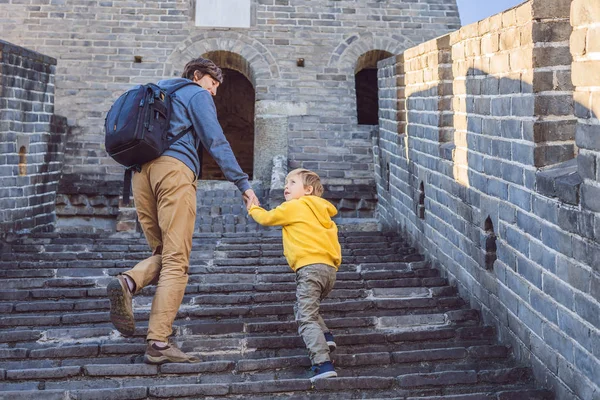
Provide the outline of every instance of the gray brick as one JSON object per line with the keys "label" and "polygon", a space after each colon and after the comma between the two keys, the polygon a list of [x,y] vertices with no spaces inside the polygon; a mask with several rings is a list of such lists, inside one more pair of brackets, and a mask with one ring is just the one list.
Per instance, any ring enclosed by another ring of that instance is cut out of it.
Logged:
{"label": "gray brick", "polygon": [[523,235],[521,232],[510,227],[506,227],[506,230],[504,235],[505,239],[510,246],[518,251],[525,256],[529,256],[529,241],[523,239]]}
{"label": "gray brick", "polygon": [[557,257],[557,274],[559,278],[573,287],[585,293],[589,293],[591,276],[591,271],[563,257]]}
{"label": "gray brick", "polygon": [[39,369],[7,370],[6,375],[7,379],[12,380],[41,379],[56,379],[73,377],[81,374],[81,367],[75,366],[70,367],[66,367]]}
{"label": "gray brick", "polygon": [[593,186],[589,184],[583,184],[581,187],[581,198],[582,206],[586,209],[595,212],[600,212],[600,187]]}
{"label": "gray brick", "polygon": [[575,318],[573,313],[559,308],[558,313],[559,326],[560,330],[570,337],[571,337],[582,346],[587,349],[592,349],[592,344],[590,332],[590,328],[578,319]]}
{"label": "gray brick", "polygon": [[[532,196],[530,192],[511,185],[508,189],[509,193],[509,199],[511,203],[517,206],[526,211],[530,211],[532,207]],[[522,178],[522,171],[520,171],[521,175]],[[515,177],[515,179],[519,179]]]}
{"label": "gray brick", "polygon": [[533,211],[541,218],[553,224],[558,224],[558,212],[559,206],[558,202],[544,198],[533,196]]}
{"label": "gray brick", "polygon": [[553,298],[562,305],[567,308],[573,310],[574,304],[574,293],[572,288],[553,276],[554,275],[544,274],[543,277],[543,291]]}
{"label": "gray brick", "polygon": [[85,374],[89,376],[151,376],[156,375],[158,370],[156,365],[138,364],[132,365],[85,365],[84,368]]}
{"label": "gray brick", "polygon": [[197,396],[218,396],[227,395],[229,392],[229,388],[227,384],[198,384],[194,385],[180,385],[158,386],[153,386],[149,388],[149,395],[160,398],[165,398]]}
{"label": "gray brick", "polygon": [[75,400],[101,400],[109,398],[116,400],[124,400],[145,399],[148,394],[148,389],[145,387],[124,387],[126,388],[104,389],[98,389],[76,390],[70,391],[70,396]]}
{"label": "gray brick", "polygon": [[542,225],[542,240],[544,244],[553,249],[567,256],[571,256],[572,254],[571,236],[563,232],[552,226]]}
{"label": "gray brick", "polygon": [[600,307],[597,301],[595,301],[588,296],[584,295],[580,293],[574,293],[574,311],[584,319],[597,328],[600,328],[600,319],[597,317],[600,313]]}
{"label": "gray brick", "polygon": [[304,379],[295,380],[291,379],[286,380],[285,380],[239,383],[232,383],[230,389],[230,393],[235,394],[266,393],[271,393],[295,391],[309,390],[311,386],[310,380]]}
{"label": "gray brick", "polygon": [[584,351],[577,347],[574,348],[575,356],[575,366],[589,379],[597,386],[600,382],[600,378],[597,373],[600,367],[600,362],[592,357],[590,357],[590,354]]}
{"label": "gray brick", "polygon": [[540,313],[552,323],[557,324],[557,303],[547,296],[537,291],[533,290],[530,293],[530,303],[534,310]]}

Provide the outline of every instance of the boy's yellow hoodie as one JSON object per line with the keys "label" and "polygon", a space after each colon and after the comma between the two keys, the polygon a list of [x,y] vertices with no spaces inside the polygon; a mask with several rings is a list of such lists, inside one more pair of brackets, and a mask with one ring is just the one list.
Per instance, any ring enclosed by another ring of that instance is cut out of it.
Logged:
{"label": "boy's yellow hoodie", "polygon": [[252,206],[249,211],[250,216],[259,224],[269,226],[282,226],[284,254],[292,270],[296,271],[307,265],[319,263],[330,265],[337,270],[341,262],[341,247],[339,243],[337,226],[330,218],[338,213],[334,206],[328,201],[317,196],[309,195],[285,202],[271,211],[267,211],[257,206]]}

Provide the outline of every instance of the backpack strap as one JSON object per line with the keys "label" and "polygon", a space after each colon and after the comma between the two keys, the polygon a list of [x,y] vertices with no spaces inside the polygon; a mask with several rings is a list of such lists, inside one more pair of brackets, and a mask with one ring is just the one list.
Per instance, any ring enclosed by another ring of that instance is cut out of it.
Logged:
{"label": "backpack strap", "polygon": [[141,172],[140,166],[134,164],[134,166],[126,168],[124,174],[123,200],[123,204],[127,206],[130,202],[131,188],[132,178],[132,174],[134,170],[137,172]]}
{"label": "backpack strap", "polygon": [[195,83],[196,82],[189,81],[185,81],[187,82],[183,82],[176,85],[167,90],[166,89],[166,94],[170,96],[180,89],[186,86],[191,85],[193,85],[200,86]]}

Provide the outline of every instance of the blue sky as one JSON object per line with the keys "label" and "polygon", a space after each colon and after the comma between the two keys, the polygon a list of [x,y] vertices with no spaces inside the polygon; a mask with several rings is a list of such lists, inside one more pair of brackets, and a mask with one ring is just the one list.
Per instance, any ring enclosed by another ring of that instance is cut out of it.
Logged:
{"label": "blue sky", "polygon": [[457,0],[461,21],[463,26],[475,22],[513,7],[514,6],[522,3],[526,0]]}

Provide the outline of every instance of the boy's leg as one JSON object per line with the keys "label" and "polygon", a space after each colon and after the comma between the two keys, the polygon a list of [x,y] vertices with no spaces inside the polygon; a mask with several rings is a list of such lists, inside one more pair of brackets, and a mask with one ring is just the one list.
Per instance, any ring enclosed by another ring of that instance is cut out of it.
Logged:
{"label": "boy's leg", "polygon": [[162,266],[151,310],[147,339],[166,343],[172,332],[172,325],[182,301],[188,279],[189,259],[191,251],[192,239],[196,216],[196,181],[193,172],[182,162],[173,158],[163,156],[151,162],[149,168],[150,183],[157,201],[158,221],[160,227],[162,242]]}
{"label": "boy's leg", "polygon": [[[327,282],[321,296],[321,301],[325,299],[333,289],[336,279],[336,270],[332,267],[328,266],[329,270],[325,270],[327,276],[324,280]],[[334,339],[333,335],[329,329],[326,325],[319,312],[318,321],[319,325],[324,333],[325,339],[330,351],[330,353],[336,350],[337,346]]]}
{"label": "boy's leg", "polygon": [[[322,280],[324,285],[323,290],[321,294],[320,301],[324,300],[329,294],[333,289],[336,279],[336,270],[332,267],[328,266],[326,267],[330,268],[320,272],[323,276]],[[324,333],[330,332],[329,328],[326,325],[319,312],[318,317],[318,323]]]}
{"label": "boy's leg", "polygon": [[314,264],[302,268],[296,272],[296,278],[297,288],[296,292],[297,300],[295,307],[296,320],[298,324],[298,331],[305,343],[309,352],[309,356],[313,365],[321,364],[330,360],[329,352],[329,348],[324,336],[323,326],[327,329],[319,313],[320,300],[324,297],[323,293],[328,294],[334,284],[329,282],[331,279],[335,280],[335,270],[331,267],[321,264]]}

